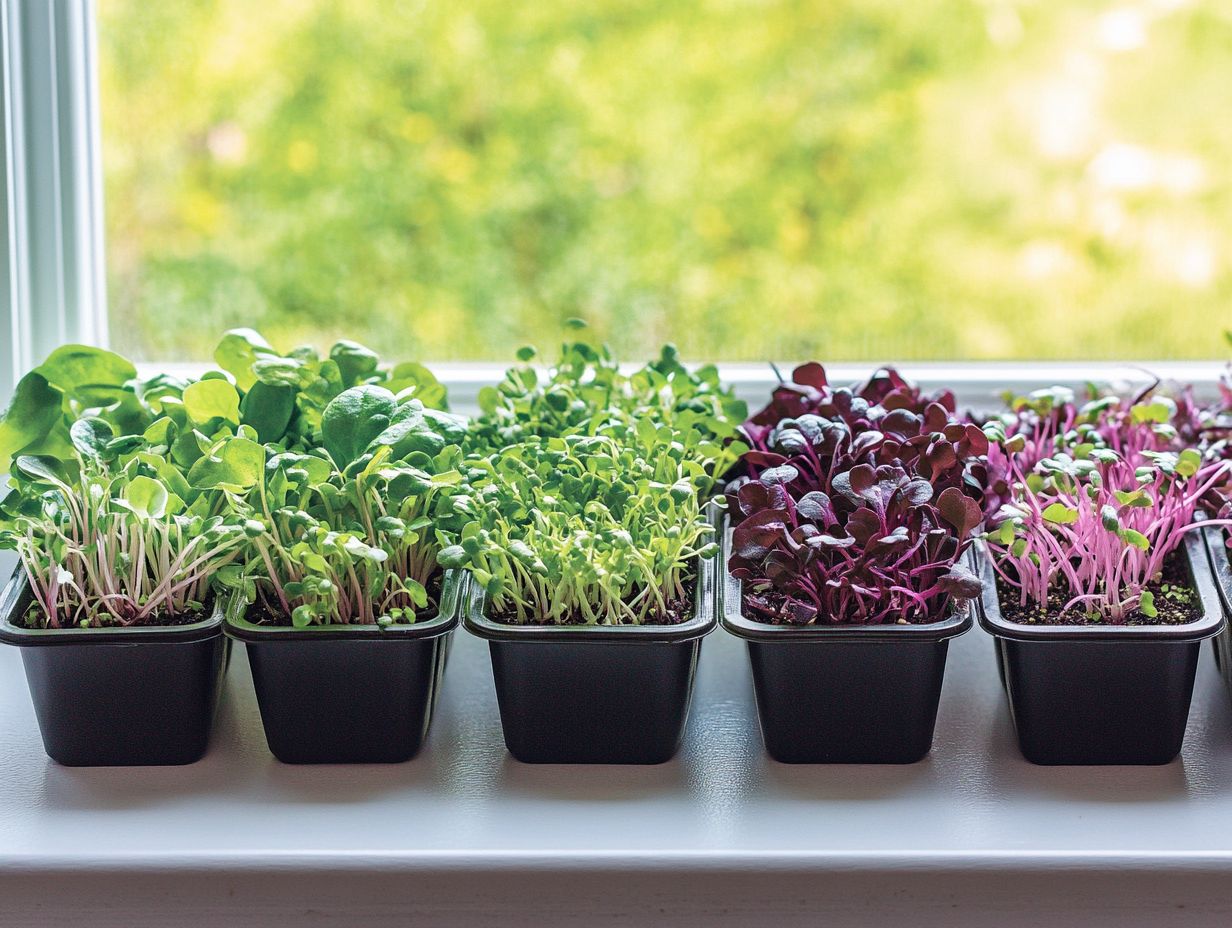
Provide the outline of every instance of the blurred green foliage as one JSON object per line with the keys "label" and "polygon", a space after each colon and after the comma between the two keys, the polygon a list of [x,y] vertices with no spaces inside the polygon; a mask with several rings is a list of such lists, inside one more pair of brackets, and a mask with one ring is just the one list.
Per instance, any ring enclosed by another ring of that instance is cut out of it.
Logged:
{"label": "blurred green foliage", "polygon": [[99,22],[110,302],[114,343],[138,358],[206,358],[220,330],[255,325],[280,346],[356,337],[391,357],[508,359],[518,343],[555,344],[565,318],[581,315],[624,357],[647,356],[669,339],[690,359],[1149,358],[1218,356],[1232,309],[1232,8],[1219,0],[588,0],[418,0],[99,0]]}

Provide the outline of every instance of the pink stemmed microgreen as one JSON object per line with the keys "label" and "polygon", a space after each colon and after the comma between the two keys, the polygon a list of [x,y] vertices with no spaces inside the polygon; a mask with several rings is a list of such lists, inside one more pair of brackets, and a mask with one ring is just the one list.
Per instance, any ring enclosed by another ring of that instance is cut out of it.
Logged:
{"label": "pink stemmed microgreen", "polygon": [[25,455],[15,459],[12,476],[15,486],[2,545],[17,550],[32,589],[34,603],[26,622],[46,628],[154,625],[187,616],[202,616],[215,574],[236,558],[247,539],[239,517],[223,513],[221,496],[192,493],[181,478],[174,482],[190,497],[188,501],[168,486],[165,461],[143,451],[121,449],[141,446],[141,438],[117,438],[103,419],[79,419],[71,429],[76,455],[72,461]]}
{"label": "pink stemmed microgreen", "polygon": [[1204,497],[1230,475],[1232,462],[1205,461],[1197,449],[1186,448],[1176,425],[1178,404],[1163,397],[1140,397],[1138,402],[1108,396],[1078,407],[1066,391],[1053,389],[1018,402],[1010,415],[989,423],[984,429],[994,443],[988,459],[1002,481],[1005,497],[992,517],[986,537],[998,577],[1018,593],[1019,606],[1046,606],[1055,584],[1062,584],[1062,614],[1075,610],[1092,619],[1123,625],[1135,611],[1152,618],[1158,613],[1150,585],[1162,577],[1166,561],[1180,546],[1186,532],[1227,520],[1194,521]]}

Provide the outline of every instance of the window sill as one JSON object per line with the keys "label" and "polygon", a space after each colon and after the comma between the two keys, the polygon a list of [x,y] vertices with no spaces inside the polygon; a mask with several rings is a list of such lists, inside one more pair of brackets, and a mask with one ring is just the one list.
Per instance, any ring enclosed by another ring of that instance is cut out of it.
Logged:
{"label": "window sill", "polygon": [[640,924],[669,913],[685,926],[840,924],[932,926],[1082,924],[1160,925],[1174,906],[1185,905],[1188,925],[1226,924],[1232,857],[1232,705],[1204,650],[1183,759],[1161,768],[1040,768],[1018,756],[989,641],[976,629],[953,643],[932,756],[904,767],[785,766],[766,759],[760,742],[745,652],[736,639],[717,631],[705,644],[685,744],[674,762],[647,768],[528,766],[513,761],[504,749],[486,650],[480,640],[459,632],[428,744],[417,760],[394,766],[293,767],[281,765],[266,750],[244,653],[236,648],[210,752],[201,763],[183,768],[62,768],[45,758],[14,648],[0,652],[0,908],[6,925],[67,924],[74,918],[105,927],[175,924],[281,927],[335,915],[345,924],[403,925],[411,913],[436,926],[522,923],[520,917],[551,925]]}
{"label": "window sill", "polygon": [[[1220,361],[1068,362],[956,362],[910,362],[899,365],[899,369],[926,389],[952,388],[962,407],[993,408],[1000,405],[1002,391],[1009,389],[1025,392],[1058,384],[1079,388],[1089,382],[1108,383],[1122,387],[1147,386],[1156,376],[1163,380],[1193,383],[1200,398],[1216,396],[1218,382],[1228,365]],[[476,412],[478,391],[484,386],[498,383],[508,365],[501,363],[428,363],[449,390],[451,405],[457,412],[470,413]],[[733,385],[740,396],[752,405],[765,402],[778,379],[773,368],[767,363],[719,363],[723,381]],[[145,362],[137,366],[143,377],[162,372],[193,377],[210,368],[207,363]],[[853,383],[871,374],[874,364],[845,362],[825,365],[832,383]],[[778,364],[782,376],[790,377],[792,362]]]}

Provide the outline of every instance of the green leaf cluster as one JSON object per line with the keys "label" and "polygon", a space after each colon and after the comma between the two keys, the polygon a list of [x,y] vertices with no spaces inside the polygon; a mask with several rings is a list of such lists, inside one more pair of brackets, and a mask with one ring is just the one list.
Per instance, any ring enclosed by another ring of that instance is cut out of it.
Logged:
{"label": "green leaf cluster", "polygon": [[226,332],[215,353],[216,368],[195,378],[139,377],[133,364],[106,350],[76,346],[60,349],[24,378],[0,425],[0,452],[13,464],[0,544],[19,551],[38,603],[36,622],[50,626],[154,623],[201,610],[211,595],[228,594],[258,605],[257,619],[303,626],[327,624],[405,624],[420,620],[434,606],[432,592],[443,568],[466,567],[490,597],[492,610],[513,621],[618,624],[670,621],[690,612],[689,590],[697,559],[717,553],[705,507],[718,481],[746,447],[737,438],[746,407],[721,385],[714,366],[689,371],[669,345],[653,362],[627,372],[605,349],[582,341],[566,343],[555,366],[541,372],[527,348],[499,385],[482,392],[483,415],[470,422],[448,412],[444,386],[421,364],[385,365],[369,348],[340,340],[324,355],[309,347],[281,353],[251,329]]}
{"label": "green leaf cluster", "polygon": [[483,388],[478,396],[481,414],[472,425],[467,449],[479,453],[492,453],[532,436],[551,437],[575,433],[592,434],[609,425],[646,423],[642,428],[665,426],[709,460],[711,474],[719,478],[733,465],[745,447],[738,441],[738,428],[747,416],[747,405],[721,384],[717,368],[710,364],[690,371],[680,360],[674,345],[664,345],[658,358],[631,372],[624,373],[608,348],[581,341],[563,343],[557,361],[545,370],[532,364],[538,353],[529,346],[518,351],[519,363],[508,370],[499,385]]}
{"label": "green leaf cluster", "polygon": [[[260,601],[271,616],[287,618],[298,628],[316,624],[412,624],[431,606],[428,587],[439,572],[437,554],[453,526],[454,532],[471,513],[461,466],[464,423],[459,417],[426,408],[415,398],[399,401],[384,387],[366,384],[345,390],[322,409],[322,446],[305,452],[264,448],[256,481],[239,491],[225,485],[233,509],[244,517],[249,539],[243,563],[220,572],[220,580],[250,601]],[[235,438],[216,449],[220,461],[240,439]]]}
{"label": "green leaf cluster", "polygon": [[30,582],[35,602],[25,620],[30,627],[99,627],[149,624],[203,613],[210,596],[213,576],[238,558],[246,540],[240,518],[227,505],[222,492],[194,487],[168,458],[152,451],[143,437],[118,435],[106,419],[88,415],[70,426],[71,457],[66,458],[21,454],[12,462],[11,490],[0,507],[0,546],[18,551]]}
{"label": "green leaf cluster", "polygon": [[466,568],[486,594],[491,615],[515,623],[620,625],[671,622],[690,613],[689,591],[699,557],[712,557],[718,550],[705,508],[716,483],[746,448],[736,437],[747,408],[722,386],[713,366],[690,372],[669,345],[654,362],[625,374],[608,349],[574,341],[563,345],[558,361],[544,372],[533,366],[534,350],[524,349],[501,383],[480,393],[481,416],[471,425],[466,462],[476,518],[464,525],[458,542],[439,553],[443,566]]}
{"label": "green leaf cluster", "polygon": [[38,604],[30,621],[44,626],[137,624],[167,621],[201,609],[211,592],[237,590],[250,599],[279,588],[277,616],[326,622],[412,620],[428,602],[424,585],[435,571],[437,501],[462,483],[456,469],[466,423],[446,412],[445,388],[422,364],[383,365],[375,353],[354,342],[340,341],[323,357],[310,347],[281,354],[253,330],[226,332],[214,355],[219,367],[191,380],[162,375],[141,379],[132,363],[105,349],[71,345],[58,349],[21,380],[0,422],[0,466],[9,471],[10,492],[0,508],[0,545],[19,552]]}

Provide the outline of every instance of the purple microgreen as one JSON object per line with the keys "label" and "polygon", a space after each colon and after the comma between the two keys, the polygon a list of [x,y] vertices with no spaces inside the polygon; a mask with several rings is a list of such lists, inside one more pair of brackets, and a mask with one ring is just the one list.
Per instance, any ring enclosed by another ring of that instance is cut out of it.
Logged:
{"label": "purple microgreen", "polygon": [[994,442],[988,456],[993,473],[988,543],[997,576],[1018,594],[1019,605],[1046,606],[1055,588],[1061,589],[1062,613],[1073,611],[1114,624],[1125,623],[1136,611],[1149,618],[1158,614],[1149,586],[1162,580],[1165,563],[1179,548],[1186,533],[1210,524],[1231,524],[1227,518],[1195,521],[1199,507],[1232,478],[1232,462],[1218,461],[1201,438],[1204,414],[1194,406],[1187,387],[1175,399],[1154,393],[1154,386],[1134,397],[1102,396],[1078,406],[1071,392],[1060,387],[1012,400],[1008,411],[986,425],[983,432]]}
{"label": "purple microgreen", "polygon": [[805,364],[775,390],[770,404],[745,422],[743,430],[751,449],[739,461],[743,475],[729,485],[729,511],[735,524],[729,568],[744,584],[745,613],[758,620],[789,624],[825,623],[880,624],[937,621],[955,604],[978,595],[980,582],[957,564],[982,519],[989,441],[981,429],[956,417],[952,394],[925,395],[890,367],[880,370],[865,383],[850,389],[832,387],[820,364]]}

